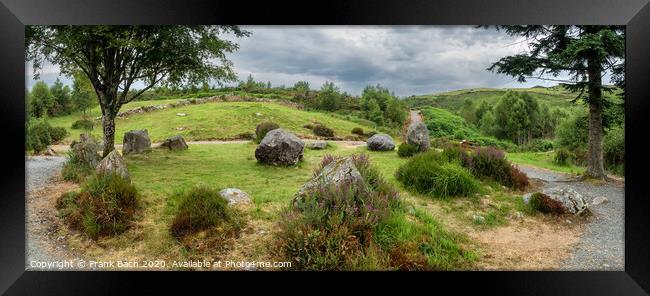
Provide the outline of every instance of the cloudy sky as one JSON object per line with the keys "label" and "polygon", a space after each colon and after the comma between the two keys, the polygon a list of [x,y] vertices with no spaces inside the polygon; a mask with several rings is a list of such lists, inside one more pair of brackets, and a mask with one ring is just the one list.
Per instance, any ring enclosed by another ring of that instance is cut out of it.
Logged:
{"label": "cloudy sky", "polygon": [[[355,95],[359,94],[366,85],[380,84],[395,92],[398,96],[433,93],[466,88],[485,87],[528,87],[536,85],[550,86],[556,83],[532,79],[526,83],[519,83],[513,78],[489,72],[484,70],[501,57],[528,50],[527,45],[522,39],[507,36],[503,31],[480,29],[469,26],[246,26],[242,28],[253,32],[249,38],[236,39],[240,46],[238,51],[229,56],[240,79],[245,79],[250,73],[258,81],[270,82],[275,86],[281,85],[292,86],[296,81],[307,80],[313,88],[318,88],[326,81],[332,81],[343,90]],[[54,65],[48,65],[42,71],[41,78],[50,84],[58,77],[58,68]],[[33,83],[31,67],[26,65],[27,84],[30,88]],[[69,79],[60,77],[64,83],[69,83]]]}

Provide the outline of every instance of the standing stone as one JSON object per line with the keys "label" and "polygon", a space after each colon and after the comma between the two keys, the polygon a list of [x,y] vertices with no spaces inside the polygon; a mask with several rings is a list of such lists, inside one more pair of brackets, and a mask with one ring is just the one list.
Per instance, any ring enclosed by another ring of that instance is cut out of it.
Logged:
{"label": "standing stone", "polygon": [[161,145],[161,147],[165,147],[173,151],[184,150],[188,149],[188,145],[186,143],[184,139],[181,135],[176,135],[172,137],[165,140]]}
{"label": "standing stone", "polygon": [[347,157],[343,158],[336,158],[320,170],[318,174],[306,183],[301,186],[294,199],[294,201],[302,198],[312,190],[319,188],[321,186],[330,186],[328,185],[338,186],[345,182],[355,183],[358,182],[363,182],[363,177],[354,164],[352,157]]}
{"label": "standing stone", "polygon": [[133,154],[143,153],[151,148],[151,142],[148,133],[146,129],[142,130],[134,130],[127,132],[124,134],[122,151],[124,155]]}
{"label": "standing stone", "polygon": [[262,140],[256,149],[255,154],[256,159],[261,163],[274,165],[278,166],[295,165],[303,158],[304,142],[293,134],[282,129],[279,128],[269,131]]}
{"label": "standing stone", "polygon": [[100,155],[96,152],[100,149],[98,146],[92,139],[81,137],[82,141],[72,144],[71,149],[72,149],[72,153],[77,161],[81,163],[87,164],[94,168],[101,159]]}
{"label": "standing stone", "polygon": [[412,145],[417,146],[420,152],[424,152],[430,148],[430,144],[429,133],[428,129],[423,122],[419,121],[420,122],[411,122],[408,128],[407,133],[406,142]]}
{"label": "standing stone", "polygon": [[113,150],[97,165],[96,170],[97,173],[116,173],[124,178],[129,179],[129,173],[126,165],[123,158],[117,151],[118,150]]}
{"label": "standing stone", "polygon": [[393,139],[389,135],[385,134],[375,134],[367,140],[367,146],[369,150],[376,151],[390,151],[394,149],[395,145]]}

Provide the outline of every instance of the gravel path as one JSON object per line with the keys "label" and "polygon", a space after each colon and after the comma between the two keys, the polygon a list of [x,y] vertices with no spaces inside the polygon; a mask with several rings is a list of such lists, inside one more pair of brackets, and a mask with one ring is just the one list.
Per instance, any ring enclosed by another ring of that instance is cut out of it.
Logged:
{"label": "gravel path", "polygon": [[55,216],[49,202],[42,199],[43,195],[39,193],[51,179],[57,175],[65,161],[65,157],[59,156],[36,156],[25,159],[26,173],[26,215],[27,219],[26,252],[26,270],[50,270],[71,269],[73,268],[61,268],[63,260],[79,260],[79,258],[69,253],[64,244],[60,241],[64,238],[54,238],[50,236],[53,231],[51,220]]}
{"label": "gravel path", "polygon": [[[568,187],[583,195],[593,215],[586,226],[586,230],[569,258],[563,262],[562,270],[603,270],[624,271],[624,182],[609,182],[602,184],[597,184],[577,181],[569,175],[550,171],[529,166],[520,166],[521,170],[531,178],[535,178],[544,181],[544,188],[557,187]],[[592,200],[597,197],[605,197],[610,201],[597,205],[591,205]]]}

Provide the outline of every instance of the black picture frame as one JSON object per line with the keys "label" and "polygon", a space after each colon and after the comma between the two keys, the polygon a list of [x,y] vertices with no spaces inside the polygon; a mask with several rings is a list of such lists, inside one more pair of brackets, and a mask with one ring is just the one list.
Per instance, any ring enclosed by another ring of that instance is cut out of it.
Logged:
{"label": "black picture frame", "polygon": [[[0,292],[11,294],[102,294],[129,293],[139,290],[166,289],[171,285],[187,284],[188,288],[200,283],[214,292],[223,291],[219,284],[237,285],[238,289],[262,292],[265,284],[282,292],[285,284],[295,288],[295,282],[304,282],[320,291],[334,287],[333,283],[352,282],[362,275],[361,289],[399,288],[404,294],[407,290],[425,288],[424,292],[463,291],[487,292],[491,294],[615,295],[646,295],[650,289],[650,194],[645,168],[650,164],[645,139],[647,135],[650,87],[650,6],[647,0],[571,0],[520,1],[514,0],[484,1],[366,1],[295,3],[262,2],[188,1],[71,0],[63,1],[33,0],[0,0],[0,125],[5,142],[1,161],[4,173],[0,203]],[[25,271],[25,178],[24,149],[19,143],[24,143],[25,90],[24,29],[25,24],[236,24],[245,25],[284,24],[307,25],[468,25],[491,24],[593,24],[626,25],[626,135],[625,244],[625,272],[460,272],[422,273],[308,273],[246,272],[227,273],[131,272],[47,272]],[[242,286],[228,282],[233,275],[249,283]]]}

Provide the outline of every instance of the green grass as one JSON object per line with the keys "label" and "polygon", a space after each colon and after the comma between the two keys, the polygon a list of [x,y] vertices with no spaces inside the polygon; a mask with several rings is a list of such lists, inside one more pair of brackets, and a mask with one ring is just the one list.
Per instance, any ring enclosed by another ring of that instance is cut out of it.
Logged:
{"label": "green grass", "polygon": [[[351,130],[355,127],[361,127],[365,130],[372,130],[371,127],[348,121],[325,113],[300,110],[280,104],[261,102],[218,102],[172,108],[141,114],[134,115],[128,118],[116,120],[117,131],[115,141],[121,144],[124,132],[136,129],[148,129],[151,140],[158,143],[168,137],[178,134],[182,135],[186,140],[208,140],[233,138],[240,134],[248,132],[254,132],[256,124],[266,121],[272,121],[278,123],[280,127],[293,132],[299,136],[314,136],[312,132],[302,127],[307,123],[317,121],[333,129],[337,137],[351,136]],[[68,141],[78,138],[80,130],[72,130],[70,127],[74,121],[80,118],[80,113],[68,116],[48,119],[52,125],[65,127],[70,133]],[[151,104],[157,105],[174,101],[173,100],[135,102],[125,105],[121,110],[125,110],[144,105]],[[102,133],[100,125],[93,130],[92,134],[99,137]],[[93,109],[90,113],[93,117],[98,116],[98,110]],[[176,116],[177,113],[187,113],[185,117]],[[184,130],[176,130],[180,127],[184,127]]]}
{"label": "green grass", "polygon": [[585,171],[585,167],[578,167],[571,164],[564,166],[554,163],[554,154],[553,150],[548,152],[525,152],[507,153],[506,158],[511,161],[518,164],[530,165],[555,171],[560,172],[574,174],[580,174]]}

